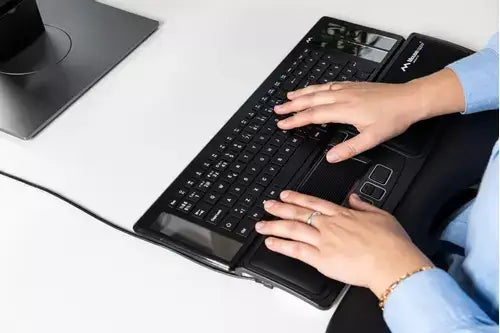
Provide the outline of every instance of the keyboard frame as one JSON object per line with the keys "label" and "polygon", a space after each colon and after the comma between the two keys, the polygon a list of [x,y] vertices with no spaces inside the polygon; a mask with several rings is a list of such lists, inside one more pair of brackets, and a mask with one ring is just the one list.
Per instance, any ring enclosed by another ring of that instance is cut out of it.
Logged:
{"label": "keyboard frame", "polygon": [[[404,41],[403,37],[375,29],[328,17],[322,17],[286,56],[281,62],[240,107],[209,141],[147,211],[134,226],[134,231],[142,236],[187,258],[215,270],[234,275],[241,276],[250,273],[242,267],[243,265],[242,258],[248,253],[249,247],[256,244],[255,239],[261,237],[253,231],[243,243],[237,254],[230,260],[226,260],[201,252],[192,246],[181,243],[149,229],[149,227],[160,213],[166,211],[166,196],[182,184],[185,179],[185,174],[190,171],[202,160],[206,160],[211,149],[219,143],[220,137],[228,128],[238,124],[244,112],[248,112],[270,86],[289,66],[292,61],[301,53],[303,49],[310,46],[311,37],[316,36],[321,28],[328,22],[333,22],[396,39],[397,43],[378,66],[371,74],[366,81],[375,81],[384,70],[387,64]],[[310,156],[306,164],[310,164],[317,160],[326,147],[327,142],[322,142]],[[305,298],[298,295],[288,288],[283,286],[279,281],[274,281],[274,285],[293,293],[303,299]],[[307,169],[308,165],[304,165],[302,169]],[[167,211],[176,212],[172,208]],[[317,306],[315,302],[308,301]]]}

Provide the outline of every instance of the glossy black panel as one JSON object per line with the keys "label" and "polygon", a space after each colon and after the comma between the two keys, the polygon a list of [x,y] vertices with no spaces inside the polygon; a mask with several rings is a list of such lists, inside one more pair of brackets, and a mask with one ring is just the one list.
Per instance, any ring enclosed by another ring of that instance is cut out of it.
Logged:
{"label": "glossy black panel", "polygon": [[224,259],[230,262],[242,246],[243,244],[229,238],[181,218],[171,214],[161,213],[151,227],[151,229],[168,237],[172,240],[193,247],[198,251],[203,253]]}

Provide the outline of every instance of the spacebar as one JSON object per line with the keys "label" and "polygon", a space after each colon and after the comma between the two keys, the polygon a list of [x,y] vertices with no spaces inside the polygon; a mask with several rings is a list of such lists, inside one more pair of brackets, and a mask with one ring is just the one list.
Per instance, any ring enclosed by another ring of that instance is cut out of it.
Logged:
{"label": "spacebar", "polygon": [[286,165],[277,176],[272,183],[274,187],[284,189],[288,185],[295,175],[304,164],[311,154],[316,151],[316,147],[315,142],[307,141],[300,145],[290,159],[287,161]]}

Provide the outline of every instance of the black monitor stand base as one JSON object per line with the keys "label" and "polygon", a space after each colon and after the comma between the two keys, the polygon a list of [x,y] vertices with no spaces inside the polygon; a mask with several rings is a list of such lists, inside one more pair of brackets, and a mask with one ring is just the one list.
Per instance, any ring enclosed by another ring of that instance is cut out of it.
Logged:
{"label": "black monitor stand base", "polygon": [[[43,24],[41,31],[26,37],[33,39],[10,54],[0,54],[0,131],[7,133],[22,139],[31,139],[130,53],[158,28],[158,22],[89,0],[37,0]],[[0,13],[0,24],[11,23],[16,14],[22,13],[9,8],[9,13]],[[11,40],[15,33],[7,35],[8,40],[0,38],[0,43],[7,43],[12,51],[12,45],[19,46],[19,40]],[[20,6],[32,0],[16,1]]]}

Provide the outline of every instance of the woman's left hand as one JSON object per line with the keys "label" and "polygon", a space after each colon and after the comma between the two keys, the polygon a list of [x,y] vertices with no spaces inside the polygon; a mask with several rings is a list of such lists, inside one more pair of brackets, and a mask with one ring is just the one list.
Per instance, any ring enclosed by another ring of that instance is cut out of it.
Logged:
{"label": "woman's left hand", "polygon": [[[283,191],[280,197],[283,202],[275,201],[266,201],[265,206],[266,211],[282,220],[256,223],[257,232],[269,236],[264,243],[271,250],[300,260],[314,267],[323,274],[331,278],[349,284],[370,288],[378,297],[395,281],[401,276],[423,266],[432,265],[431,261],[416,247],[399,223],[392,215],[363,201],[356,195],[350,195],[349,202],[352,209],[340,206],[324,200],[291,191]],[[314,216],[311,225],[304,223],[316,211],[322,214]]]}

